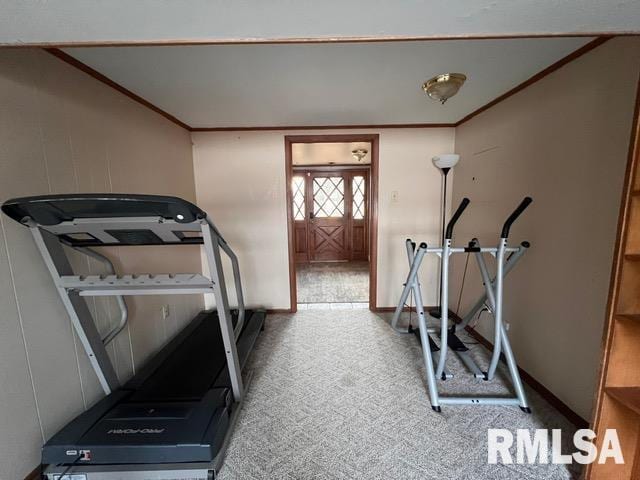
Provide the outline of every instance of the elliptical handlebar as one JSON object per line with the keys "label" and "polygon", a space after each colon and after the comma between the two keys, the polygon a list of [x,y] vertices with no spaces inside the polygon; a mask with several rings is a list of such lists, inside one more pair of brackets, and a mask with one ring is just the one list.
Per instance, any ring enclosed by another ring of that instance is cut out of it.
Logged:
{"label": "elliptical handlebar", "polygon": [[453,234],[453,230],[457,221],[469,204],[470,200],[466,197],[462,199],[462,200],[446,227],[445,239],[451,240]]}
{"label": "elliptical handlebar", "polygon": [[518,206],[511,214],[504,223],[501,234],[502,239],[508,238],[510,229],[512,225],[515,221],[524,211],[532,202],[532,198],[527,196],[521,202]]}

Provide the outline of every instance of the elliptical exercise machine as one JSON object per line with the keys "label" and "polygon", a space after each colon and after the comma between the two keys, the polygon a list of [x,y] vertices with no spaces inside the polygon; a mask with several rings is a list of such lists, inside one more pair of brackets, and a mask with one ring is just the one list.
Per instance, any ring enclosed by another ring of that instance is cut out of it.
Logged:
{"label": "elliptical exercise machine", "polygon": [[[428,247],[426,243],[421,243],[416,250],[416,244],[409,239],[405,242],[410,266],[409,273],[391,323],[392,328],[401,333],[412,333],[398,327],[398,321],[411,293],[414,297],[418,319],[418,331],[423,353],[428,391],[433,411],[441,412],[441,405],[509,405],[518,406],[526,413],[531,413],[503,320],[503,301],[504,279],[531,245],[524,241],[517,247],[508,247],[508,239],[511,226],[533,200],[526,196],[504,223],[497,247],[482,247],[475,237],[466,247],[452,247],[452,238],[455,225],[470,202],[468,198],[463,199],[447,225],[443,245],[439,247]],[[465,366],[476,378],[490,381],[494,379],[499,360],[503,352],[515,392],[515,397],[457,396],[444,396],[438,392],[437,379],[445,380],[453,376],[445,368],[449,348],[456,352]],[[458,253],[474,253],[486,292],[465,316],[460,324],[449,327],[449,261],[451,255]],[[483,307],[492,314],[494,321],[494,348],[487,371],[482,371],[470,356],[467,347],[456,335],[456,328],[465,328]],[[418,277],[420,267],[426,253],[433,253],[441,258],[442,268],[440,295],[441,314],[439,332],[434,328],[428,328]],[[491,278],[484,256],[487,252],[496,258],[496,276]],[[431,338],[430,334],[439,334],[439,345]]]}

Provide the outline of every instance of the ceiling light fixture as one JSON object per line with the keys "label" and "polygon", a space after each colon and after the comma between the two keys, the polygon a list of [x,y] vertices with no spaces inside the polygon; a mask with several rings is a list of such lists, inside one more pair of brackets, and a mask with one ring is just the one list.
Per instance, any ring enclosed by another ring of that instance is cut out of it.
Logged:
{"label": "ceiling light fixture", "polygon": [[351,151],[352,156],[359,162],[361,162],[363,158],[367,155],[368,151],[367,149],[361,149],[363,148],[359,149],[356,149]]}
{"label": "ceiling light fixture", "polygon": [[432,99],[439,101],[443,104],[451,97],[457,93],[466,80],[466,75],[459,73],[447,73],[438,75],[430,79],[422,85],[422,88],[427,95]]}

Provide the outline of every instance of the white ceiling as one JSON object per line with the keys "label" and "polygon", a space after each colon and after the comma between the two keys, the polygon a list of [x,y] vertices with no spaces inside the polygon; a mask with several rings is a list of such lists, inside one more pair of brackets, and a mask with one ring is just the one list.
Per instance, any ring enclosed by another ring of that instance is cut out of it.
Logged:
{"label": "white ceiling", "polygon": [[640,25],[640,7],[637,0],[378,0],[245,0],[239,1],[217,0],[0,0],[0,44],[58,43],[161,42],[187,41],[200,42],[246,39],[354,38],[405,37],[498,36],[532,34],[638,32]]}
{"label": "white ceiling", "polygon": [[[333,164],[337,165],[354,164],[371,164],[371,144],[368,142],[345,142],[337,143],[327,142],[325,143],[296,143],[292,144],[292,161],[293,165],[320,165]],[[351,152],[357,149],[367,149],[367,153],[359,163],[353,156]]]}
{"label": "white ceiling", "polygon": [[[453,123],[502,94],[591,40],[586,37],[573,38],[547,38],[322,44],[234,45],[77,48],[65,51],[120,84],[193,127],[234,127],[397,124],[414,123]],[[443,105],[430,99],[421,91],[421,84],[431,76],[447,72],[464,72],[469,78],[458,94]]]}

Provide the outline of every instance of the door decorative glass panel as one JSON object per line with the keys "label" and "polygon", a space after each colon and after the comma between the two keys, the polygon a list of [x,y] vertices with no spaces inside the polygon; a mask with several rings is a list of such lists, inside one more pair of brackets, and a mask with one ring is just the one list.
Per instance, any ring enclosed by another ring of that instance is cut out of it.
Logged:
{"label": "door decorative glass panel", "polygon": [[357,220],[361,220],[365,218],[365,176],[355,175],[352,180],[352,205],[353,219]]}
{"label": "door decorative glass panel", "polygon": [[294,220],[304,221],[306,212],[305,209],[305,178],[302,176],[295,176],[292,180],[293,202],[293,210]]}
{"label": "door decorative glass panel", "polygon": [[344,181],[343,177],[316,177],[313,181],[313,208],[314,216],[318,218],[338,218],[344,216]]}

